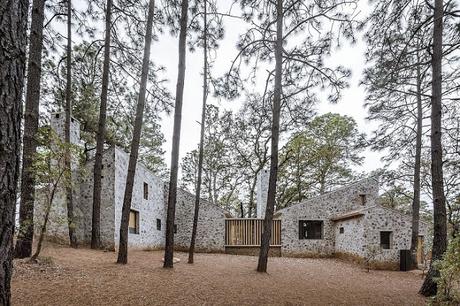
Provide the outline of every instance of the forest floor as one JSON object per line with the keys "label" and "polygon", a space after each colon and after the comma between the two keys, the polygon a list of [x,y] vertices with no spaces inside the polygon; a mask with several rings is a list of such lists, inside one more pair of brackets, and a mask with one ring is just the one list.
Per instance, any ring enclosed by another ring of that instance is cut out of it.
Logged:
{"label": "forest floor", "polygon": [[377,271],[368,272],[355,264],[332,259],[269,258],[268,274],[256,273],[257,257],[216,254],[196,254],[194,265],[187,264],[187,253],[174,253],[181,261],[171,269],[162,269],[163,251],[154,251],[130,250],[129,255],[129,265],[116,265],[116,253],[54,246],[46,246],[38,263],[31,264],[24,260],[14,260],[15,270],[12,283],[13,305],[155,305],[160,304],[179,305],[213,305],[217,304],[236,305],[276,304],[289,305],[307,304],[311,305],[424,305],[427,301],[417,293],[422,283],[422,275],[411,272]]}

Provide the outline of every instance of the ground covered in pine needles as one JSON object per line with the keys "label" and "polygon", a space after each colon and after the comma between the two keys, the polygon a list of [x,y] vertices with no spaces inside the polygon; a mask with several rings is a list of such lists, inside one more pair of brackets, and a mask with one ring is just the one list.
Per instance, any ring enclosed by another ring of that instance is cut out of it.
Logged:
{"label": "ground covered in pine needles", "polygon": [[175,264],[174,269],[163,269],[161,260],[163,256],[163,251],[129,251],[129,265],[116,265],[116,253],[83,249],[73,249],[62,247],[46,246],[39,262],[31,264],[24,260],[15,260],[15,270],[12,283],[13,305],[155,305],[160,304],[179,305],[212,305],[219,304],[244,305],[268,304],[347,305],[423,305],[427,302],[417,292],[422,282],[421,275],[412,272],[372,271],[368,274],[365,269],[354,264],[333,259],[269,258],[269,274],[256,273],[257,257],[216,254],[196,254],[194,265],[187,264],[187,253],[174,253],[182,262]]}

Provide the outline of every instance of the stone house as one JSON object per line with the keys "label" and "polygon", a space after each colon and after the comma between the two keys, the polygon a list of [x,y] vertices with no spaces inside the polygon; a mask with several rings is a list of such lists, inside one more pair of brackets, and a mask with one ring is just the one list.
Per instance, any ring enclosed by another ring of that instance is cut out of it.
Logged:
{"label": "stone house", "polygon": [[[378,202],[379,183],[377,178],[369,177],[324,194],[290,206],[275,212],[274,218],[281,220],[281,256],[307,257],[312,256],[331,256],[344,257],[361,260],[372,256],[374,262],[390,268],[395,268],[399,266],[400,250],[410,249],[411,239],[411,216],[392,209],[381,206]],[[422,253],[423,242],[428,233],[429,227],[427,223],[420,221],[419,232],[419,262],[423,259]],[[260,183],[260,187],[269,185]]]}
{"label": "stone house", "polygon": [[[399,250],[410,249],[411,229],[411,217],[398,211],[381,206],[378,202],[379,182],[374,178],[366,178],[324,194],[289,206],[275,212],[274,217],[271,254],[275,255],[301,257],[322,256],[336,256],[362,260],[372,255],[374,261],[386,267],[394,268],[399,265],[400,255]],[[268,171],[263,170],[257,180],[257,219],[242,219],[234,218],[223,209],[204,200],[201,201],[196,246],[197,251],[257,254],[259,247],[268,189]],[[135,177],[132,204],[130,215],[128,243],[130,247],[155,249],[164,247],[165,239],[165,226],[167,203],[167,185],[142,164],[138,162]],[[101,242],[106,249],[116,249],[118,244],[121,213],[129,155],[119,147],[114,146],[103,152],[101,219]],[[91,234],[93,174],[93,160],[89,160],[83,167],[73,163],[75,226],[79,243],[90,244]],[[190,242],[194,205],[194,195],[179,188],[177,196],[175,234],[175,247],[179,250],[187,250]],[[52,209],[47,233],[48,239],[68,241],[67,213],[64,192],[59,191]],[[64,115],[54,114],[51,119],[51,125],[62,138]],[[79,122],[72,120],[71,142],[79,144]],[[423,246],[423,241],[428,234],[428,224],[420,222],[419,244]],[[40,220],[43,213],[43,205],[39,201],[35,211],[36,219]]]}
{"label": "stone house", "polygon": [[[138,248],[154,249],[164,247],[165,241],[165,230],[167,203],[167,186],[162,180],[138,161],[135,174],[133,194],[129,223],[128,246]],[[121,215],[129,158],[129,154],[117,146],[112,146],[103,152],[101,208],[101,242],[104,248],[113,249],[118,247]],[[74,161],[72,166],[73,176],[74,222],[79,244],[89,244],[91,239],[93,176],[94,159],[90,159],[83,165],[79,165]],[[230,216],[225,210],[206,201],[201,200],[196,246],[197,251],[224,252],[224,228],[225,218]],[[175,240],[175,248],[180,249],[185,249],[189,246],[193,221],[194,195],[182,189],[178,189],[176,209]],[[47,229],[47,239],[57,241],[68,241],[67,211],[64,191],[59,189],[50,213],[49,223]],[[64,134],[64,114],[57,113],[52,115],[51,126],[61,138]],[[80,144],[80,127],[77,120],[72,119],[71,126],[71,143]],[[43,202],[39,198],[35,211],[35,219],[42,225],[43,211]]]}

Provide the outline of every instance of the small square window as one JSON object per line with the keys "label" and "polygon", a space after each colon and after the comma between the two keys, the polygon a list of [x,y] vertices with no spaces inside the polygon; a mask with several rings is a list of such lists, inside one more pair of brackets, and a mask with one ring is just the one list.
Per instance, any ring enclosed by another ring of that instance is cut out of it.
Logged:
{"label": "small square window", "polygon": [[339,229],[339,233],[342,234],[344,233],[344,227],[340,227]]}
{"label": "small square window", "polygon": [[148,184],[144,182],[143,187],[143,191],[145,201],[146,200],[148,200]]}
{"label": "small square window", "polygon": [[299,220],[299,239],[323,239],[323,221],[311,220]]}
{"label": "small square window", "polygon": [[130,210],[129,219],[129,225],[128,230],[129,228],[129,233],[134,234],[139,234],[139,212],[138,212],[134,210]]}
{"label": "small square window", "polygon": [[161,230],[161,219],[156,219],[156,226],[157,230]]}
{"label": "small square window", "polygon": [[391,244],[392,232],[390,231],[381,231],[380,234],[380,245],[382,249],[391,249]]}

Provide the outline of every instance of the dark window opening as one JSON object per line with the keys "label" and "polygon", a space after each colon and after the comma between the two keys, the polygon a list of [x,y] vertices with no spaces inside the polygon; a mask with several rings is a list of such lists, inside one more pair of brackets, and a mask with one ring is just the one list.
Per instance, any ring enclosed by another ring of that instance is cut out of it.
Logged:
{"label": "dark window opening", "polygon": [[156,219],[156,226],[157,230],[161,230],[161,219]]}
{"label": "dark window opening", "polygon": [[177,232],[177,226],[178,225],[174,224],[174,231],[173,229],[175,235]]}
{"label": "dark window opening", "polygon": [[59,118],[60,116],[60,114],[55,114],[55,118]]}
{"label": "dark window opening", "polygon": [[143,191],[145,201],[146,200],[148,200],[148,184],[144,182],[143,187]]}
{"label": "dark window opening", "polygon": [[139,212],[138,212],[134,210],[130,210],[129,219],[129,233],[134,234],[139,234]]}
{"label": "dark window opening", "polygon": [[344,233],[344,227],[340,227],[339,229],[339,233],[342,234]]}
{"label": "dark window opening", "polygon": [[380,234],[380,245],[382,249],[390,249],[391,247],[391,236],[392,232],[390,231],[381,231]]}
{"label": "dark window opening", "polygon": [[299,239],[323,239],[323,233],[322,235],[323,229],[323,221],[299,220]]}
{"label": "dark window opening", "polygon": [[360,197],[361,205],[365,205],[367,201],[366,196],[365,194],[360,194],[359,197]]}
{"label": "dark window opening", "polygon": [[101,165],[101,169],[104,169],[104,165],[102,163]]}

